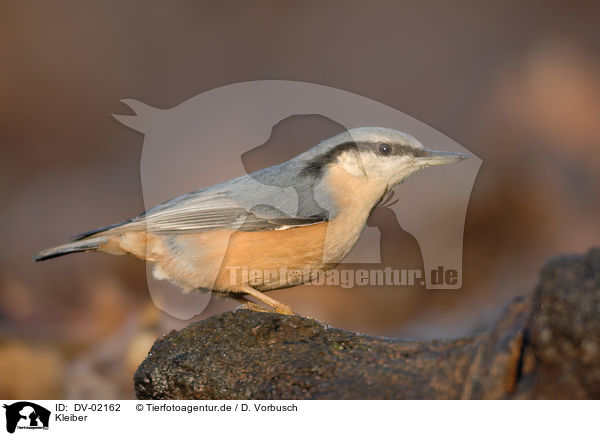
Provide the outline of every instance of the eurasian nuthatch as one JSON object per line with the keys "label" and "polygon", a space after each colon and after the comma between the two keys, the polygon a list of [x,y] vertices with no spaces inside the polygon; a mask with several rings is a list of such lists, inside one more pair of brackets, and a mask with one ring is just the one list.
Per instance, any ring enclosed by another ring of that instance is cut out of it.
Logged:
{"label": "eurasian nuthatch", "polygon": [[[129,254],[155,264],[154,277],[172,281],[186,290],[206,289],[244,300],[255,309],[259,307],[245,299],[250,294],[276,312],[293,314],[289,307],[269,297],[262,292],[296,285],[311,280],[314,273],[334,267],[346,256],[357,241],[371,212],[394,186],[422,168],[455,162],[468,157],[458,153],[426,150],[415,138],[395,130],[384,128],[357,128],[332,137],[290,160],[214,186],[180,196],[126,221],[80,235],[72,242],[40,252],[33,260],[40,261],[70,253],[84,251],[98,251],[114,254]],[[298,212],[292,216],[271,205],[289,200],[288,187],[292,187],[297,193]],[[281,195],[269,190],[268,202],[250,178],[281,189]],[[242,271],[268,271],[272,273],[238,275]]]}

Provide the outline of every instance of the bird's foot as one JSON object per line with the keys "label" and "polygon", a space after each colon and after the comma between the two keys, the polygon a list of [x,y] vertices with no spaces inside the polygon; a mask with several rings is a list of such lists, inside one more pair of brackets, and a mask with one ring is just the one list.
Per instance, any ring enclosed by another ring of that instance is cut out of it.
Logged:
{"label": "bird's foot", "polygon": [[[244,296],[237,297],[238,300],[243,301],[247,304],[248,302],[255,306],[260,307],[262,312],[273,312],[282,314],[287,315],[297,315],[290,307],[262,293],[251,287],[247,286],[240,287],[240,292],[244,293],[255,298],[265,305],[266,307],[261,306],[249,300]],[[256,310],[250,307],[249,306],[250,310]]]}
{"label": "bird's foot", "polygon": [[286,315],[297,315],[290,307],[282,303],[275,301],[275,303],[271,302],[268,304],[262,305],[254,302],[243,296],[233,297],[237,300],[243,303],[234,310],[250,310],[255,312],[272,313],[278,313]]}
{"label": "bird's foot", "polygon": [[248,300],[242,304],[237,307],[236,307],[235,311],[240,310],[248,310],[256,312],[258,312],[277,313],[275,309],[268,307],[263,306]]}

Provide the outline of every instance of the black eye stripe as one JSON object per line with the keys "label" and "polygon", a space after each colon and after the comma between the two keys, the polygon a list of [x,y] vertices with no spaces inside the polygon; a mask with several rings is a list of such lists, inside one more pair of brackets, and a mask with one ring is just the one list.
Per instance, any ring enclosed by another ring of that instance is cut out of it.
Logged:
{"label": "black eye stripe", "polygon": [[395,155],[396,156],[411,156],[416,157],[425,156],[427,152],[423,149],[417,148],[404,144],[398,144],[347,141],[339,144],[312,158],[301,170],[301,175],[309,175],[313,177],[317,177],[321,176],[326,165],[333,163],[341,153],[352,151],[369,151],[381,155],[378,147],[382,144],[390,146],[391,150],[390,154],[385,156]]}

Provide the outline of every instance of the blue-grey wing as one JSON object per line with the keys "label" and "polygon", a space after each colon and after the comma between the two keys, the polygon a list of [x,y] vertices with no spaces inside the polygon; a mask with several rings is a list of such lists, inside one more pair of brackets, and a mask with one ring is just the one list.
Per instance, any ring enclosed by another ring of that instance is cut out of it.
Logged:
{"label": "blue-grey wing", "polygon": [[300,167],[291,160],[283,164],[258,171],[224,183],[180,196],[157,206],[127,221],[80,235],[75,239],[81,239],[103,232],[110,234],[117,234],[129,231],[144,231],[161,234],[209,231],[219,229],[228,229],[250,231],[283,229],[327,221],[332,213],[327,204],[323,208],[315,199],[314,189],[316,181],[300,175]]}
{"label": "blue-grey wing", "polygon": [[145,215],[139,224],[144,227],[146,231],[153,233],[173,233],[206,231],[220,229],[228,229],[248,231],[271,230],[287,228],[316,223],[327,220],[324,215],[302,216],[293,216],[270,204],[248,204],[248,201],[240,202],[223,193],[216,195],[202,195],[189,197],[180,203]]}
{"label": "blue-grey wing", "polygon": [[131,220],[81,235],[76,238],[81,239],[102,232],[110,234],[132,231],[145,231],[158,234],[166,234],[209,231],[219,229],[228,229],[248,231],[271,230],[289,228],[326,221],[328,217],[327,213],[315,204],[314,208],[298,207],[298,199],[297,190],[260,184],[248,176],[206,189],[183,195],[153,208]]}

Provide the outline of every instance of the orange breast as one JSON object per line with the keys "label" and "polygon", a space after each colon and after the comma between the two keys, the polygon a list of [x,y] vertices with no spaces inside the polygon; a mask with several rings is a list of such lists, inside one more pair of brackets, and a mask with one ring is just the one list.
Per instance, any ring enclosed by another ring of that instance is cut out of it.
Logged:
{"label": "orange breast", "polygon": [[[214,287],[218,289],[230,290],[241,284],[252,286],[260,290],[273,289],[302,283],[308,280],[300,275],[324,267],[323,252],[328,223],[319,223],[310,225],[282,230],[250,232],[239,231],[230,233],[229,242],[225,251],[217,276]],[[226,232],[209,232],[213,234],[198,235],[210,252],[219,253],[219,249],[211,250],[209,246],[221,244],[220,239],[226,237]],[[219,262],[219,258],[215,258],[211,261]]]}

